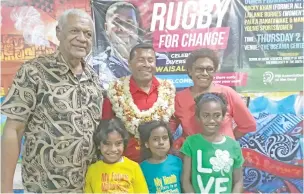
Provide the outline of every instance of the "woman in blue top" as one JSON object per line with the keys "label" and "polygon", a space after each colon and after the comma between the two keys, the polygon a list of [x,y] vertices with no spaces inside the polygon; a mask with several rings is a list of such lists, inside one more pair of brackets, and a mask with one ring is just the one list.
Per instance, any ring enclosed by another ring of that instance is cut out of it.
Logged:
{"label": "woman in blue top", "polygon": [[151,121],[140,126],[139,129],[141,146],[142,158],[144,160],[140,165],[145,176],[148,187],[150,193],[181,193],[181,180],[182,164],[182,160],[176,156],[169,154],[173,143],[173,137],[171,133],[170,129],[166,123],[162,121]]}

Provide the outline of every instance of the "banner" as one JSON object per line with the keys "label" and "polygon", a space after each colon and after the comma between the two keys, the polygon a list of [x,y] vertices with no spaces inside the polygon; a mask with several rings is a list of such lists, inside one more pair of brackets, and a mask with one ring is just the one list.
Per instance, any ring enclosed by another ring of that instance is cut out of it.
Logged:
{"label": "banner", "polygon": [[1,49],[1,61],[5,62],[14,61],[19,61],[21,62],[29,60],[37,57],[40,55],[46,54],[50,54],[54,52],[56,48],[55,44],[50,43],[49,42],[47,46],[45,45],[37,45],[37,46],[32,44],[26,43],[23,36],[21,35],[14,35],[8,34],[10,35],[2,35],[1,38],[2,42]]}
{"label": "banner", "polygon": [[242,44],[244,45],[242,49],[243,61],[243,66],[256,67],[303,67],[303,50],[304,46],[303,27],[304,18],[303,15],[303,0],[261,0],[257,1],[247,0],[242,0],[243,4],[246,11],[244,19]]}
{"label": "banner", "polygon": [[[105,85],[110,81],[123,76],[130,74],[127,61],[129,56],[130,49],[135,45],[141,42],[151,43],[156,51],[157,61],[157,75],[171,79],[176,83],[184,82],[184,85],[175,85],[178,87],[188,87],[193,82],[182,81],[181,79],[187,78],[185,66],[185,60],[191,51],[200,48],[210,48],[218,51],[221,61],[221,72],[231,72],[226,76],[231,76],[236,68],[240,65],[237,56],[240,51],[241,19],[238,15],[236,2],[229,0],[201,1],[162,1],[158,0],[142,1],[109,1],[93,0],[92,7],[95,21],[96,35],[96,47],[93,53],[92,63],[99,69],[100,77]],[[235,84],[229,83],[229,85],[239,85],[239,83]]]}
{"label": "banner", "polygon": [[303,170],[302,166],[292,165],[286,164],[270,158],[262,154],[251,149],[245,148],[242,149],[243,156],[245,160],[244,167],[252,167],[257,168],[268,173],[270,173],[276,176],[284,177],[286,178],[290,178],[301,179],[303,176]]}
{"label": "banner", "polygon": [[300,91],[303,87],[303,78],[304,76],[303,71],[303,67],[287,67],[283,68],[260,68],[242,69],[241,71],[247,75],[246,87],[238,86],[236,87],[237,91],[242,92],[257,92],[264,91],[268,92],[285,91]]}
{"label": "banner", "polygon": [[[264,91],[298,91],[303,89],[303,77],[299,71],[303,63],[303,0],[245,0],[241,1],[229,0],[200,1],[177,0],[163,1],[159,0],[139,1],[135,0],[115,1],[93,0],[92,5],[96,31],[96,47],[93,52],[92,63],[98,71],[103,84],[106,89],[109,82],[123,76],[129,75],[128,60],[130,49],[135,45],[142,42],[151,43],[156,51],[157,63],[157,77],[171,79],[177,88],[189,87],[193,84],[187,73],[185,66],[185,60],[191,51],[201,48],[209,48],[217,51],[220,58],[220,67],[213,82],[233,87],[239,92],[259,92],[262,86]],[[283,77],[269,77],[273,75]],[[294,87],[289,86],[292,82]]]}

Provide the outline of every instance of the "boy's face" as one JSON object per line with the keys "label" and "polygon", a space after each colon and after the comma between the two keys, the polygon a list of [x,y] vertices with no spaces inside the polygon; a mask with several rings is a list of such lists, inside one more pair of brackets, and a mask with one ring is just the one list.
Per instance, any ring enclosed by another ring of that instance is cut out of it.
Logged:
{"label": "boy's face", "polygon": [[157,128],[152,130],[150,137],[148,141],[145,145],[146,147],[150,149],[152,153],[152,157],[155,159],[163,159],[168,153],[170,149],[170,141],[167,129],[163,127],[159,127]]}
{"label": "boy's face", "polygon": [[122,137],[117,131],[113,131],[108,134],[108,137],[106,141],[100,143],[100,150],[102,155],[104,159],[104,162],[109,163],[115,163],[119,161],[120,160],[124,150],[124,142]]}
{"label": "boy's face", "polygon": [[204,133],[210,134],[211,135],[217,132],[218,132],[219,129],[223,120],[222,107],[220,103],[218,102],[211,101],[203,104],[202,104],[200,108],[201,110],[199,117],[199,122],[202,127],[203,127]]}

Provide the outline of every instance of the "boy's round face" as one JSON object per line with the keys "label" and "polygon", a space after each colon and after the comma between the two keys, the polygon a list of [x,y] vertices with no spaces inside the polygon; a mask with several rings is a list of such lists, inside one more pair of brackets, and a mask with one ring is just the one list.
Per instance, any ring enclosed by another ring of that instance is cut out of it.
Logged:
{"label": "boy's round face", "polygon": [[122,136],[116,131],[114,131],[109,133],[106,141],[100,143],[100,150],[104,160],[104,162],[109,163],[113,163],[117,162],[121,159],[124,149],[124,142]]}
{"label": "boy's round face", "polygon": [[163,127],[159,127],[157,128],[152,130],[150,137],[148,141],[145,145],[146,147],[150,149],[152,153],[152,157],[155,159],[163,159],[168,153],[170,149],[170,141],[167,129]]}
{"label": "boy's round face", "polygon": [[219,129],[223,120],[222,107],[220,103],[219,102],[209,101],[211,102],[207,102],[201,105],[200,109],[201,109],[199,117],[199,124],[203,127],[204,133],[208,134],[210,135],[215,133],[218,132]]}

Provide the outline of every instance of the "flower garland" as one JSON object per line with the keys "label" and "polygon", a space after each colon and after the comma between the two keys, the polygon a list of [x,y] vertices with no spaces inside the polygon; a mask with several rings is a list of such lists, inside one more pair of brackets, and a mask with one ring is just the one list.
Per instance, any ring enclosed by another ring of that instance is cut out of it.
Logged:
{"label": "flower garland", "polygon": [[123,121],[128,132],[135,136],[137,138],[139,138],[138,126],[143,123],[154,120],[162,120],[168,122],[174,113],[175,89],[174,85],[168,80],[158,80],[160,84],[158,87],[158,99],[149,110],[140,111],[134,103],[134,101],[130,92],[130,75],[119,79],[109,85],[108,93],[108,97],[112,105],[112,108],[118,118],[119,118]]}

